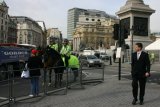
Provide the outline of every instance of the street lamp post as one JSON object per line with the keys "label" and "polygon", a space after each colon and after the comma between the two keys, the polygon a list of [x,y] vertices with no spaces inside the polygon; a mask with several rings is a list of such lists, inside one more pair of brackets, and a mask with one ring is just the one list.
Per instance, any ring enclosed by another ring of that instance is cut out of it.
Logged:
{"label": "street lamp post", "polygon": [[132,59],[133,47],[133,36],[134,30],[134,26],[132,26],[131,30],[130,28],[131,36],[131,57]]}

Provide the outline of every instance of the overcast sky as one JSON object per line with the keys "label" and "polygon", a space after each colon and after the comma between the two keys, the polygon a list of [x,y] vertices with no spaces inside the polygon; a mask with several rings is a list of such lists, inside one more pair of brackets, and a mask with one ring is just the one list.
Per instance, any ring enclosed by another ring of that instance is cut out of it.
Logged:
{"label": "overcast sky", "polygon": [[[5,1],[9,8],[9,15],[14,16],[26,16],[32,18],[32,19],[45,22],[47,28],[59,28],[60,32],[61,30],[63,35],[65,38],[67,34],[67,11],[72,8],[75,7],[87,9],[95,9],[104,11],[109,14],[114,15],[115,15],[116,12],[119,11],[120,7],[124,5],[125,4],[127,0],[5,0]],[[159,3],[160,5],[160,0],[144,0],[144,3],[150,5],[151,8],[156,10],[156,14],[155,12],[151,17],[151,32],[160,31],[160,25],[159,21],[160,17],[160,8]]]}

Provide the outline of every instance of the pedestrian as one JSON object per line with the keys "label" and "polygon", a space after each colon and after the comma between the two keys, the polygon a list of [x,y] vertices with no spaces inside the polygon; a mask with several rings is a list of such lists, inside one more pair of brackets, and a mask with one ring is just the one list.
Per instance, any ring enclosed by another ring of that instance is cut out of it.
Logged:
{"label": "pedestrian", "polygon": [[41,67],[42,69],[43,65],[42,60],[38,55],[37,57],[37,53],[38,51],[34,49],[31,51],[31,57],[29,57],[28,62],[28,67],[30,72],[31,84],[31,94],[29,96],[31,97],[38,96],[39,92],[39,76],[41,75],[40,70]]}
{"label": "pedestrian", "polygon": [[115,64],[116,58],[116,52],[114,50],[113,57],[113,61]]}
{"label": "pedestrian", "polygon": [[155,54],[152,52],[150,55],[151,64],[153,64],[155,60]]}
{"label": "pedestrian", "polygon": [[142,52],[143,44],[141,43],[136,43],[135,45],[135,49],[136,53],[135,51],[132,55],[132,63],[131,61],[132,69],[131,73],[132,75],[132,90],[133,98],[134,98],[132,102],[133,105],[135,105],[138,99],[137,100],[138,92],[138,82],[139,84],[140,90],[139,97],[140,103],[138,104],[143,105],[144,101],[143,103],[144,99],[145,91],[146,80],[148,76],[149,78],[150,74],[150,62],[148,53],[147,53],[143,51]]}
{"label": "pedestrian", "polygon": [[66,67],[68,67],[69,63],[68,61],[70,57],[71,53],[71,45],[70,47],[68,39],[64,39],[63,45],[61,50],[60,53],[62,56],[63,58],[64,56],[65,62]]}

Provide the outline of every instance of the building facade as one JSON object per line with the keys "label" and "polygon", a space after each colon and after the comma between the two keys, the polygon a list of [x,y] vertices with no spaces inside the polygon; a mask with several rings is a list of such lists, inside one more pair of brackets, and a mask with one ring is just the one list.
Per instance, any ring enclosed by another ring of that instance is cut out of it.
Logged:
{"label": "building facade", "polygon": [[[82,15],[92,16],[99,17],[109,18],[113,16],[106,14],[106,12],[92,9],[83,9],[77,8],[73,8],[69,10],[68,11],[67,29],[67,37],[69,40],[73,40],[73,34],[77,25],[77,22],[79,22],[79,16]],[[94,18],[93,20],[95,21]],[[91,20],[92,22],[92,19]]]}
{"label": "building facade", "polygon": [[89,48],[98,49],[102,48],[105,49],[109,49],[111,45],[114,45],[115,43],[115,42],[112,37],[113,37],[113,25],[119,21],[115,16],[107,15],[105,12],[101,11],[100,12],[95,10],[93,11],[85,12],[81,12],[81,14],[79,16],[79,21],[77,22],[73,38],[73,50],[77,51],[82,50],[85,48]]}
{"label": "building facade", "polygon": [[59,43],[62,43],[62,35],[61,31],[57,28],[51,28],[47,30],[47,45],[50,45],[52,40],[53,39],[57,39],[55,40]]}
{"label": "building facade", "polygon": [[17,22],[17,43],[20,44],[30,44],[42,47],[43,45],[43,38],[42,31],[43,33],[41,26],[39,26],[37,22],[30,18],[22,16],[12,16],[11,18],[16,24]]}
{"label": "building facade", "polygon": [[85,49],[86,48],[98,49],[102,48],[105,49],[109,49],[110,47],[111,46],[115,44],[115,42],[113,38],[113,20],[108,21],[92,23],[84,24],[80,26],[80,25],[77,26],[75,31],[74,33],[73,46],[73,50],[76,51],[80,51]]}
{"label": "building facade", "polygon": [[76,25],[77,21],[78,23],[80,13],[87,10],[78,8],[73,8],[69,10],[68,9],[68,14],[67,18],[68,16],[67,21],[67,38],[70,40],[74,39],[73,38],[73,33],[75,29]]}
{"label": "building facade", "polygon": [[4,1],[2,0],[0,0],[0,43],[7,43],[8,34],[7,36],[8,32],[8,24],[9,20],[8,15],[8,7]]}
{"label": "building facade", "polygon": [[47,45],[47,31],[46,26],[44,21],[36,21],[39,25],[40,27],[41,25],[42,31],[42,46],[44,49]]}
{"label": "building facade", "polygon": [[17,24],[12,20],[11,19],[9,16],[8,30],[7,44],[8,43],[17,43]]}

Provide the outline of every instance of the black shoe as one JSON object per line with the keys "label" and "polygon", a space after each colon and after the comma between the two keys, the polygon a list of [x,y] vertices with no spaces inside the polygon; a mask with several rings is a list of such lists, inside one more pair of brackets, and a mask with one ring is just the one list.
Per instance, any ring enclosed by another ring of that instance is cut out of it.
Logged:
{"label": "black shoe", "polygon": [[137,100],[135,99],[133,99],[132,104],[132,105],[136,105]]}
{"label": "black shoe", "polygon": [[145,103],[142,101],[140,101],[140,105],[143,105]]}

